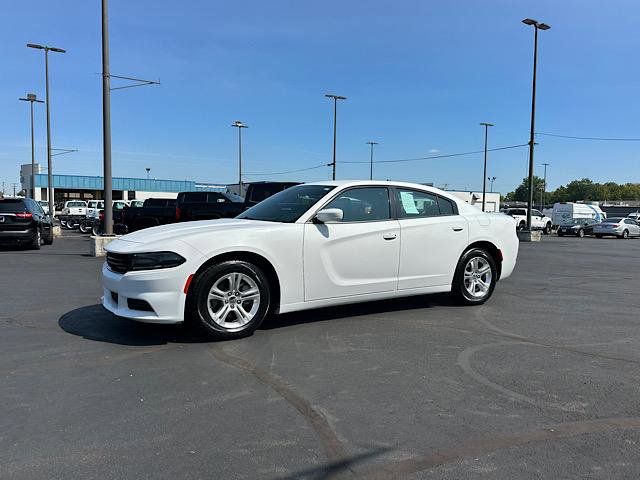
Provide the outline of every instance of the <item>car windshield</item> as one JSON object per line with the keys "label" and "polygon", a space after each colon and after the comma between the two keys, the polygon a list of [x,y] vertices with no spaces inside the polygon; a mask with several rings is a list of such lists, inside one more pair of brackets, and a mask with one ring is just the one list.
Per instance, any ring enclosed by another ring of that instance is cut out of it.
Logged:
{"label": "car windshield", "polygon": [[17,200],[9,199],[0,199],[0,213],[7,213],[22,212],[26,210],[25,204],[23,200],[15,199]]}
{"label": "car windshield", "polygon": [[608,219],[604,219],[602,223],[620,223],[622,220],[622,218],[606,218]]}
{"label": "car windshield", "polygon": [[80,201],[71,201],[67,203],[67,207],[85,207],[86,205],[84,202]]}
{"label": "car windshield", "polygon": [[282,191],[266,199],[242,213],[236,218],[245,219],[288,223],[292,223],[299,219],[305,212],[335,187],[323,185],[298,185]]}

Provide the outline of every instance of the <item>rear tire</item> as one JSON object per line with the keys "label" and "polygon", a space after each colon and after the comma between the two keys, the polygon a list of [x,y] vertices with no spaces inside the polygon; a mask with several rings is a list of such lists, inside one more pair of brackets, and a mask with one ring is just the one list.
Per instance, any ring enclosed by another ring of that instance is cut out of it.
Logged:
{"label": "rear tire", "polygon": [[551,223],[547,223],[544,228],[543,231],[544,234],[548,235],[550,234],[552,230],[552,226]]}
{"label": "rear tire", "polygon": [[83,222],[79,225],[79,229],[81,233],[86,234],[91,232],[91,226]]}
{"label": "rear tire", "polygon": [[517,229],[518,231],[522,231],[524,230],[526,226],[526,222],[523,221],[518,224]]}
{"label": "rear tire", "polygon": [[622,234],[619,238],[624,239],[628,239],[629,235],[629,234],[628,230],[624,230]]}
{"label": "rear tire", "polygon": [[42,243],[42,237],[41,232],[39,228],[36,228],[36,231],[32,239],[30,247],[35,250],[40,250]]}
{"label": "rear tire", "polygon": [[266,275],[256,266],[248,262],[237,260],[230,260],[211,266],[196,277],[189,295],[189,310],[188,321],[199,330],[214,339],[223,340],[235,339],[251,335],[262,323],[270,310],[271,300],[271,290]]}
{"label": "rear tire", "polygon": [[486,250],[479,248],[474,248],[465,252],[461,257],[456,268],[456,272],[453,279],[451,292],[455,300],[459,303],[465,305],[479,305],[484,303],[491,297],[497,281],[497,267],[494,259]]}

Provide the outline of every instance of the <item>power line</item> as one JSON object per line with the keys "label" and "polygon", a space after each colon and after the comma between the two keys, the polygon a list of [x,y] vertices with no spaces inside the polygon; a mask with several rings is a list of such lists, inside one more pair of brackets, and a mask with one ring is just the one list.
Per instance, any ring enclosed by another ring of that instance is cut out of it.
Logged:
{"label": "power line", "polygon": [[[405,159],[377,160],[372,163],[393,163],[417,161],[434,159],[449,158],[484,153],[484,149],[478,151],[474,151],[430,156],[424,157]],[[250,176],[258,176],[281,175],[306,171],[322,168],[328,166],[332,166],[323,163],[315,166],[292,170],[277,172],[264,173],[260,172],[256,173],[246,173]],[[510,149],[526,147],[528,143],[520,144],[489,149],[486,151],[498,151]],[[342,161],[337,163],[350,164],[357,164],[370,163],[370,161]]]}
{"label": "power line", "polygon": [[536,131],[535,135],[547,136],[551,137],[571,139],[582,140],[605,141],[640,141],[640,138],[617,138],[595,137],[591,137],[573,136],[556,134],[537,132]]}
{"label": "power line", "polygon": [[[379,160],[374,161],[374,163],[392,163],[405,162],[427,160],[434,159],[447,158],[470,155],[484,153],[484,150],[477,151],[465,152],[450,154],[436,155],[432,156],[415,158],[405,159]],[[524,144],[521,144],[494,148],[486,150],[488,151],[497,151],[524,147],[528,146],[528,142]],[[369,163],[369,161],[342,161],[341,163],[347,163],[356,164]]]}
{"label": "power line", "polygon": [[[315,166],[304,168],[292,170],[277,172],[263,173],[257,172],[259,173],[253,173],[251,172],[245,174],[251,176],[262,176],[277,175],[281,175],[300,172],[312,170],[329,166],[332,164],[328,165],[324,163]],[[345,162],[340,162],[343,163]]]}

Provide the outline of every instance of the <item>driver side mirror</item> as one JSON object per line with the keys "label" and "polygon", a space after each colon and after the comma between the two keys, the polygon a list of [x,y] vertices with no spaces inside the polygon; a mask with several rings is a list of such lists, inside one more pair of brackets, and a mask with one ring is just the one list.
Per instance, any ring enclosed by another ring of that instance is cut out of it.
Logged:
{"label": "driver side mirror", "polygon": [[343,217],[343,210],[336,208],[330,208],[326,209],[323,209],[318,212],[314,218],[314,222],[326,224],[327,223],[338,223],[342,221]]}

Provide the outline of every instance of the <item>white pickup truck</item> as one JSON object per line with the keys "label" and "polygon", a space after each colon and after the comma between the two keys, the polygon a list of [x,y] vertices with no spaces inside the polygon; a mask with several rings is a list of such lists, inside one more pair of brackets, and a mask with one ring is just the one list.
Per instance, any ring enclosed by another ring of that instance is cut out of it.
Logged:
{"label": "white pickup truck", "polygon": [[66,201],[62,210],[61,214],[65,216],[80,216],[84,217],[86,215],[87,205],[86,201],[74,200]]}
{"label": "white pickup truck", "polygon": [[[552,220],[537,209],[532,209],[531,215],[531,230],[541,230],[546,234],[550,234],[552,230]],[[526,228],[527,224],[527,208],[509,208],[502,210],[502,212],[513,217],[516,221],[516,226],[517,230],[522,230]]]}

